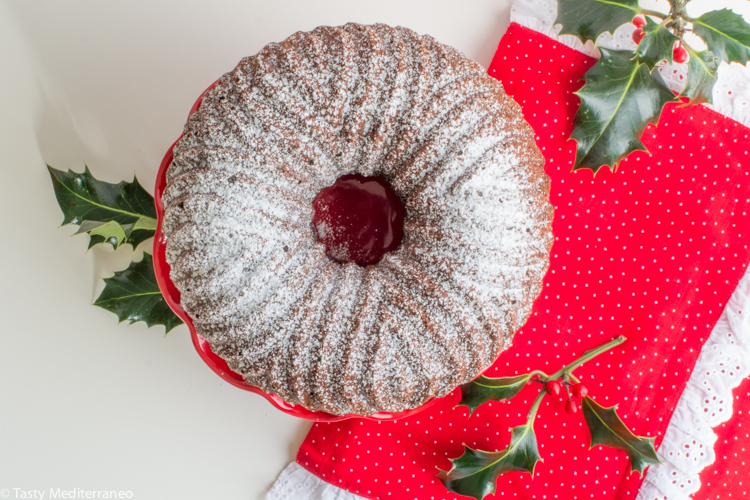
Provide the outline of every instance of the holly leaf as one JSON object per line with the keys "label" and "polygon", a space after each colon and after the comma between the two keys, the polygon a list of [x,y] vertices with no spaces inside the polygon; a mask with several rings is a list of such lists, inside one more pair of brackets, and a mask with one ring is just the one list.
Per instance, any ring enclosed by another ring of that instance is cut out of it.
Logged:
{"label": "holly leaf", "polygon": [[121,245],[125,243],[130,243],[135,250],[142,242],[154,236],[156,225],[156,220],[149,218],[141,218],[134,224],[120,224],[114,221],[105,222],[84,220],[75,235],[86,233],[90,236],[88,249],[99,244],[110,243],[115,250]]}
{"label": "holly leaf", "polygon": [[713,88],[717,80],[717,73],[719,61],[712,52],[708,51],[697,52],[687,47],[690,57],[688,64],[688,70],[686,86],[681,95],[689,98],[691,104],[706,102],[712,103],[712,94]]}
{"label": "holly leaf", "polygon": [[519,376],[509,377],[493,378],[481,376],[469,383],[461,386],[462,400],[457,404],[468,407],[471,415],[479,406],[489,401],[497,401],[508,400],[517,395],[523,388],[531,378],[531,374],[517,375]]}
{"label": "holly leaf", "polygon": [[138,321],[143,321],[150,327],[157,325],[164,325],[167,333],[182,322],[169,307],[161,293],[155,278],[152,256],[144,252],[143,260],[139,262],[132,262],[128,268],[123,271],[116,272],[113,277],[104,279],[105,283],[105,288],[93,304],[116,314],[121,322],[126,320],[131,324]]}
{"label": "holly leaf", "polygon": [[97,244],[110,243],[115,249],[124,243],[130,243],[135,248],[142,242],[153,236],[156,226],[156,212],[153,198],[139,183],[136,179],[129,183],[123,181],[116,184],[109,183],[95,179],[86,165],[83,173],[77,173],[70,170],[66,172],[55,169],[47,165],[52,181],[58,203],[64,216],[62,225],[71,224],[79,225],[81,229],[75,234],[86,233],[90,236],[89,248]]}
{"label": "holly leaf", "polygon": [[745,65],[750,57],[750,25],[739,15],[728,9],[724,9],[709,12],[696,19],[691,19],[694,33],[700,36],[708,46],[708,50],[714,54],[719,59],[728,62],[736,62]]}
{"label": "holly leaf", "polygon": [[157,221],[155,218],[143,217],[133,224],[124,224],[123,227],[127,234],[126,243],[130,243],[134,250],[144,241],[154,236],[157,225]]}
{"label": "holly leaf", "polygon": [[585,73],[586,84],[577,93],[581,100],[581,105],[574,119],[574,129],[571,138],[577,141],[577,152],[573,169],[589,168],[595,172],[605,164],[614,169],[621,160],[633,151],[646,149],[639,138],[648,124],[657,122],[664,104],[677,99],[673,92],[669,89],[656,68],[649,72],[647,66],[638,62],[631,51],[600,49],[603,57]]}
{"label": "holly leaf", "polygon": [[89,245],[89,249],[98,244],[109,243],[116,249],[126,240],[128,236],[124,227],[115,221],[105,222],[84,220],[75,235],[86,233],[90,236]]}
{"label": "holly leaf", "polygon": [[664,60],[672,62],[674,43],[680,40],[679,38],[669,31],[664,23],[659,23],[655,22],[646,15],[646,20],[647,24],[643,26],[643,30],[646,34],[641,40],[636,50],[637,57],[640,62],[647,65],[649,69],[653,69],[656,64]]}
{"label": "holly leaf", "polygon": [[449,471],[440,471],[438,478],[446,487],[448,491],[480,500],[484,497],[495,492],[497,479],[502,474],[513,471],[528,472],[533,476],[536,463],[541,460],[538,450],[537,442],[531,423],[512,428],[511,442],[508,447],[498,452],[490,452],[472,449],[465,445],[464,455],[451,461],[453,465]]}
{"label": "holly leaf", "polygon": [[642,9],[638,5],[638,0],[558,0],[558,15],[555,22],[563,25],[560,34],[569,34],[574,35],[581,39],[584,43],[588,40],[596,41],[597,37],[604,32],[614,32],[616,28],[628,22],[632,21],[635,16],[641,13]]}
{"label": "holly leaf", "polygon": [[638,471],[641,476],[647,466],[660,463],[654,448],[654,438],[636,436],[629,430],[616,413],[616,406],[608,408],[602,407],[589,397],[585,397],[582,402],[582,410],[591,435],[591,449],[598,444],[623,450],[627,453],[631,463],[631,471]]}

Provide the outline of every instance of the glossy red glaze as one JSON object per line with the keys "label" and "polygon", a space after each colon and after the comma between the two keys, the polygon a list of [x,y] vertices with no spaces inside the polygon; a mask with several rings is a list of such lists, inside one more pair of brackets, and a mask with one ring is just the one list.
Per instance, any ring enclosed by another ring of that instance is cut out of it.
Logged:
{"label": "glossy red glaze", "polygon": [[[309,420],[321,422],[331,422],[354,418],[363,418],[375,420],[393,420],[412,415],[434,404],[438,399],[432,399],[421,407],[397,413],[380,412],[370,416],[349,415],[339,416],[323,412],[311,411],[301,406],[287,403],[277,395],[267,393],[245,381],[242,376],[232,371],[224,360],[212,352],[209,343],[197,333],[192,320],[180,304],[180,294],[170,278],[170,267],[165,258],[166,241],[162,231],[162,222],[164,214],[164,207],[161,200],[166,184],[166,172],[173,159],[172,150],[177,141],[169,147],[163,159],[157,175],[154,195],[157,214],[157,227],[154,240],[153,253],[154,270],[157,282],[166,302],[179,318],[188,326],[194,346],[202,359],[214,372],[227,382],[241,389],[258,394],[266,398],[273,406],[290,415]],[[200,107],[203,95],[202,93],[191,109],[189,116]],[[213,87],[214,83],[206,91]]]}
{"label": "glossy red glaze", "polygon": [[366,177],[356,173],[339,177],[334,184],[321,190],[313,201],[314,212],[313,225],[317,238],[326,246],[326,253],[330,258],[343,263],[353,261],[362,265],[377,264],[384,254],[397,248],[400,244],[403,237],[403,223],[405,211],[402,203],[386,180],[376,176]]}

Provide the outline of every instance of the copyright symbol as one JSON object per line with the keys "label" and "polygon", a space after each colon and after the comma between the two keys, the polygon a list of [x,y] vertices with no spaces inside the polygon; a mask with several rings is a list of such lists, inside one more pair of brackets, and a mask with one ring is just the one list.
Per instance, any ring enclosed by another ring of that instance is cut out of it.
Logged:
{"label": "copyright symbol", "polygon": [[9,490],[7,488],[3,488],[5,489],[0,490],[0,497],[4,498],[8,498],[10,494]]}

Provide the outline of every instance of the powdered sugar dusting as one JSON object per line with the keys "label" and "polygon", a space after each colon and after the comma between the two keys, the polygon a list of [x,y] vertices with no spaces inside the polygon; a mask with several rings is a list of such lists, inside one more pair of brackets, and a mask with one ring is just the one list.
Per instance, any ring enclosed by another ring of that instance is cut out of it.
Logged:
{"label": "powdered sugar dusting", "polygon": [[[543,162],[517,104],[505,95],[500,84],[455,50],[404,28],[349,24],[342,27],[321,27],[270,45],[221,78],[186,125],[184,138],[176,145],[164,196],[167,257],[183,306],[210,347],[249,382],[294,404],[335,414],[369,414],[417,407],[468,381],[490,365],[527,318],[547,268],[552,214]],[[375,265],[339,264],[328,258],[314,235],[330,228],[312,226],[312,201],[320,190],[350,172],[386,178],[406,207],[403,244]]]}

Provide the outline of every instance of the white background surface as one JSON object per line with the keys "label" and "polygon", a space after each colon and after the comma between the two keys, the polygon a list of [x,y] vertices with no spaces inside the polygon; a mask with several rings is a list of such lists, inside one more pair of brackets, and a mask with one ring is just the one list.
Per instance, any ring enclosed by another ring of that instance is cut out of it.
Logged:
{"label": "white background surface", "polygon": [[[113,253],[109,247],[86,251],[87,237],[70,237],[75,227],[57,228],[62,218],[44,164],[81,171],[85,161],[98,178],[112,182],[131,179],[134,172],[150,192],[165,149],[177,138],[194,99],[219,76],[269,42],[280,41],[295,31],[353,22],[403,25],[454,46],[486,67],[507,24],[511,0],[381,0],[374,1],[250,0],[134,0],[117,2],[101,0],[0,0],[0,204],[2,244],[0,271],[0,488],[10,488],[10,498],[19,498],[12,488],[43,491],[49,499],[49,488],[132,491],[134,499],[260,499],[280,471],[294,456],[310,424],[282,414],[259,396],[230,387],[204,365],[194,350],[184,325],[164,337],[162,327],[117,325],[116,316],[90,305],[102,287],[100,278],[126,267],[132,255],[129,245]],[[724,4],[749,10],[750,1],[728,0]],[[694,6],[716,2],[694,0]]]}

